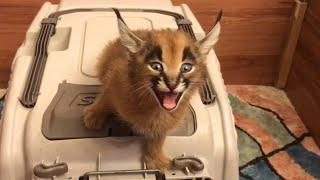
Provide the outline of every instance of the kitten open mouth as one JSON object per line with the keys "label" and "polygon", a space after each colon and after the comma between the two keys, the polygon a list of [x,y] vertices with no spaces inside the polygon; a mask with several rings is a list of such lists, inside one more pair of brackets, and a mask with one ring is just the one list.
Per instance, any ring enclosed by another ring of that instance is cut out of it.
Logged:
{"label": "kitten open mouth", "polygon": [[182,93],[170,92],[163,92],[155,90],[154,91],[159,102],[163,108],[170,111],[171,110],[175,109],[182,95]]}

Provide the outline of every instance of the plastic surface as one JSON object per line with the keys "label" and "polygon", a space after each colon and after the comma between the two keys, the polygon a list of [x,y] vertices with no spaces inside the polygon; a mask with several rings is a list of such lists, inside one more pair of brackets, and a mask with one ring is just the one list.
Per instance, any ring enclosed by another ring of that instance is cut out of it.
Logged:
{"label": "plastic surface", "polygon": [[[91,85],[80,85],[70,84],[63,82],[65,83],[59,84],[58,91],[45,112],[43,116],[42,128],[42,132],[45,137],[51,140],[66,139],[88,138],[107,137],[135,136],[134,132],[132,132],[129,126],[124,121],[113,115],[109,116],[105,121],[104,129],[96,131],[88,130],[84,125],[82,121],[82,111],[84,107],[92,103],[99,92],[99,86]],[[169,135],[176,136],[191,136],[195,132],[196,126],[196,119],[192,109],[190,106],[190,110],[185,121],[172,131]]]}
{"label": "plastic surface", "polygon": [[[159,9],[163,9],[180,13],[192,21],[192,27],[197,38],[203,37],[204,33],[188,7],[184,5],[173,7],[169,1],[142,1],[138,0],[128,1],[105,1],[93,0],[89,1],[64,0],[58,5],[53,5],[49,3],[44,4],[35,18],[26,34],[26,39],[17,52],[12,65],[12,71],[2,117],[0,134],[0,179],[38,179],[33,173],[33,168],[39,163],[50,164],[57,162],[66,162],[69,168],[67,173],[56,177],[56,179],[64,179],[68,178],[77,179],[86,172],[100,170],[119,170],[142,169],[144,166],[142,160],[141,137],[114,137],[49,140],[42,133],[43,115],[59,90],[59,84],[65,81],[72,84],[89,85],[99,85],[99,81],[94,76],[93,67],[95,63],[95,57],[102,47],[94,42],[88,47],[85,42],[88,36],[95,37],[91,32],[90,27],[99,27],[93,23],[102,19],[113,17],[112,13],[104,12],[89,12],[75,13],[61,16],[56,27],[56,34],[49,40],[48,57],[39,92],[37,104],[32,108],[25,108],[19,102],[31,63],[37,37],[38,37],[41,21],[51,13],[59,10],[76,8],[93,7],[133,7]],[[207,64],[211,81],[216,94],[216,103],[209,105],[205,105],[201,102],[198,92],[193,96],[190,103],[193,108],[197,122],[197,130],[190,136],[168,136],[164,146],[165,151],[172,157],[178,157],[182,154],[195,156],[203,162],[204,170],[186,175],[182,170],[169,170],[165,172],[166,179],[188,179],[196,177],[218,179],[238,179],[238,155],[234,122],[226,91],[220,70],[220,65],[213,50],[207,57]],[[152,21],[152,28],[177,28],[174,18],[162,15],[141,13],[123,13],[124,18],[146,17]],[[155,179],[155,176],[146,176],[140,174],[132,175],[113,175],[102,177],[100,179]],[[100,37],[106,37],[110,29],[105,26],[105,34]],[[85,28],[87,23],[91,24],[89,29]]]}

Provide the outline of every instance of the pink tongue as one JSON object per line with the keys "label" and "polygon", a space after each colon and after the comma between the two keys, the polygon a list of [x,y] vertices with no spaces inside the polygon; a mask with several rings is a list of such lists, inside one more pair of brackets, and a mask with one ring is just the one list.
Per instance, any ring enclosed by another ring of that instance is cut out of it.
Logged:
{"label": "pink tongue", "polygon": [[165,94],[163,100],[163,105],[165,108],[170,110],[171,109],[175,108],[176,106],[176,99],[178,95],[179,94],[171,93],[167,93],[169,94]]}

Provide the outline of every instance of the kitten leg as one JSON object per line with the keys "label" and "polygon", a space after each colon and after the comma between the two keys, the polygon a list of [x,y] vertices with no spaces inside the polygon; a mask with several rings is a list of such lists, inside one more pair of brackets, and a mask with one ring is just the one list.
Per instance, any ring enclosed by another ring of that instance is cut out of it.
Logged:
{"label": "kitten leg", "polygon": [[94,130],[100,129],[103,127],[104,121],[111,112],[111,107],[109,103],[109,101],[107,97],[107,94],[103,91],[102,93],[98,95],[93,103],[87,107],[84,108],[83,113],[83,119],[85,126],[89,129],[96,129]]}
{"label": "kitten leg", "polygon": [[162,136],[162,137],[151,138],[147,138],[146,140],[145,149],[145,156],[146,164],[148,169],[159,169],[162,171],[166,169],[169,169],[171,165],[171,159],[165,155],[162,149],[164,143],[165,137],[166,136]]}

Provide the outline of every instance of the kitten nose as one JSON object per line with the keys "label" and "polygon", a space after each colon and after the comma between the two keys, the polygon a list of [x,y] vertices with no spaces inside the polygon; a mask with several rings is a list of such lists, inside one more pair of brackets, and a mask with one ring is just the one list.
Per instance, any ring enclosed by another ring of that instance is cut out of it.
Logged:
{"label": "kitten nose", "polygon": [[168,88],[172,91],[176,88],[177,84],[175,81],[169,81],[168,85],[167,83]]}

